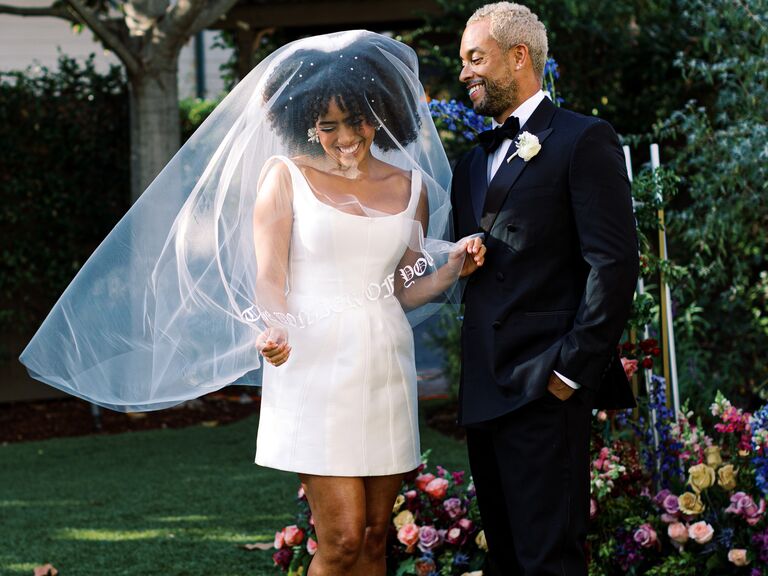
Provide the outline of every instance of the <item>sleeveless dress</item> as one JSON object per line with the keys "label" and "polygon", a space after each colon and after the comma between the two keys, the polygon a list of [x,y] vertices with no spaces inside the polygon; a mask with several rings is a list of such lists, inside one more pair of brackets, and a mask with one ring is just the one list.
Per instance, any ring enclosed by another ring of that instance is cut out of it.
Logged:
{"label": "sleeveless dress", "polygon": [[392,293],[392,280],[410,237],[421,188],[421,172],[412,171],[410,200],[404,212],[383,217],[367,217],[344,212],[317,199],[299,168],[290,159],[279,157],[290,169],[293,191],[293,222],[289,261],[287,306],[295,327],[288,327],[291,356],[278,368],[265,362],[256,456],[259,465],[287,471],[330,476],[376,476],[408,472],[420,464],[415,361],[412,330],[398,300]]}

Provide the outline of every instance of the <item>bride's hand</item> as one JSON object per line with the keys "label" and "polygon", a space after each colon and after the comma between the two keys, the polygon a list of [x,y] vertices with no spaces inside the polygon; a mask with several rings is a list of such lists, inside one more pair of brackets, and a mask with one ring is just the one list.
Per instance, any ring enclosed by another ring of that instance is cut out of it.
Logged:
{"label": "bride's hand", "polygon": [[458,269],[460,264],[459,277],[464,277],[473,273],[484,264],[484,259],[486,251],[482,236],[472,236],[464,244],[460,246],[449,255],[449,264],[454,266]]}
{"label": "bride's hand", "polygon": [[256,348],[261,353],[265,360],[274,366],[279,366],[287,360],[292,350],[288,344],[288,333],[283,327],[269,327],[258,335],[256,342]]}

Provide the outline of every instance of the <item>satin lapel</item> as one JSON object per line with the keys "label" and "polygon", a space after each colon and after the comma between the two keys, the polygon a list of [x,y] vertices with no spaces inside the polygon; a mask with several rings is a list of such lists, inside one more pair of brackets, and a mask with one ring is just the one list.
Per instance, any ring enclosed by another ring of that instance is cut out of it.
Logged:
{"label": "satin lapel", "polygon": [[479,224],[485,202],[488,187],[487,176],[487,155],[481,147],[478,147],[470,164],[470,191],[474,217],[477,224]]}
{"label": "satin lapel", "polygon": [[[489,184],[481,219],[481,226],[486,232],[490,230],[513,185],[528,165],[536,161],[535,157],[527,162],[517,156],[510,161],[504,160]],[[549,99],[545,98],[519,132],[529,131],[537,136],[542,146],[553,130],[548,127],[556,109]],[[516,149],[514,144],[508,148],[507,159]]]}

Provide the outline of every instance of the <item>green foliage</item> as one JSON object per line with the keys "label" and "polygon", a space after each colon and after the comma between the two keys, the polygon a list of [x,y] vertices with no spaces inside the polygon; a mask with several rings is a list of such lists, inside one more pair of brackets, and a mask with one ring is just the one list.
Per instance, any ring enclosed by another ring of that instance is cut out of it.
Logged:
{"label": "green foliage", "polygon": [[112,67],[105,75],[95,71],[93,56],[81,65],[69,58],[60,55],[57,71],[43,69],[0,73],[0,223],[5,241],[0,249],[0,327],[22,329],[38,323],[73,276],[126,209],[129,197],[128,98],[125,78],[118,67]]}
{"label": "green foliage", "polygon": [[460,382],[461,360],[461,327],[462,317],[454,314],[452,310],[445,308],[441,313],[434,327],[429,330],[427,335],[428,341],[431,345],[440,350],[443,358],[443,373],[449,384],[449,393],[452,399],[457,400]]}
{"label": "green foliage", "polygon": [[692,102],[656,126],[656,135],[676,146],[672,167],[681,178],[682,193],[668,214],[670,256],[688,270],[675,294],[681,375],[684,393],[694,395],[704,390],[722,389],[729,395],[748,395],[756,388],[768,399],[768,255],[768,127],[764,119],[768,104],[768,2],[764,0],[686,0],[681,2],[687,31],[698,39],[694,47],[677,59],[686,82],[712,95],[706,101]]}
{"label": "green foliage", "polygon": [[[688,87],[679,81],[679,72],[672,66],[677,52],[686,48],[692,42],[681,23],[682,16],[677,0],[624,0],[620,2],[606,2],[602,0],[542,0],[530,5],[547,27],[551,55],[558,59],[563,79],[557,82],[559,91],[566,99],[565,106],[582,113],[599,115],[611,121],[621,133],[646,132],[650,124],[672,112],[684,98]],[[460,36],[467,19],[478,6],[488,3],[484,0],[438,0],[442,13],[435,16],[425,15],[425,25],[416,31],[402,35],[402,40],[419,47],[422,78],[430,95],[436,97],[466,99],[466,93],[458,80]]]}
{"label": "green foliage", "polygon": [[188,98],[180,101],[179,106],[180,118],[182,137],[182,141],[185,142],[213,111],[222,99],[210,99]]}

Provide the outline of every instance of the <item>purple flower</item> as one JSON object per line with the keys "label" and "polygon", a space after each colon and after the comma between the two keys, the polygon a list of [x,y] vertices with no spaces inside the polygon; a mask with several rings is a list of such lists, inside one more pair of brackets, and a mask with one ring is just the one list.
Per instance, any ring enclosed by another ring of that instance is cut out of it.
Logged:
{"label": "purple flower", "polygon": [[465,514],[465,510],[460,499],[454,497],[448,499],[443,502],[443,507],[448,515],[451,519],[455,519]]}
{"label": "purple flower", "polygon": [[662,505],[666,513],[670,515],[676,515],[679,511],[679,503],[678,496],[673,494],[669,494],[663,499]]}
{"label": "purple flower", "polygon": [[440,534],[432,525],[419,527],[419,537],[418,548],[423,552],[431,551],[439,546],[442,541]]}
{"label": "purple flower", "polygon": [[651,525],[646,523],[638,527],[633,536],[633,540],[643,548],[649,548],[655,545],[658,541],[657,534]]}
{"label": "purple flower", "polygon": [[672,494],[671,491],[665,488],[657,493],[653,500],[658,506],[663,507],[664,502],[666,498]]}

